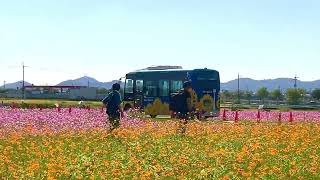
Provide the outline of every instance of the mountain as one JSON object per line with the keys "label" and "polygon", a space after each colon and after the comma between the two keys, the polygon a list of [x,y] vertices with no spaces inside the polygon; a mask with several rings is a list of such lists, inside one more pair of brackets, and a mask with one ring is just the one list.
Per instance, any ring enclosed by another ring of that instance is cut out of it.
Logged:
{"label": "mountain", "polygon": [[82,77],[77,79],[64,81],[56,85],[65,86],[69,85],[78,86],[87,86],[92,87],[103,88],[110,89],[114,83],[119,82],[115,80],[110,82],[100,82],[93,78],[86,76]]}
{"label": "mountain", "polygon": [[[22,82],[24,81],[17,81],[19,82],[10,83],[5,85],[5,88],[8,89],[17,89],[17,88],[21,89],[22,87]],[[27,86],[31,85],[31,83],[25,81],[25,86]],[[3,88],[3,86],[0,87],[1,88]]]}
{"label": "mountain", "polygon": [[[263,87],[267,87],[269,89],[267,90],[272,90],[276,89],[280,87],[283,91],[294,86],[294,80],[289,78],[268,79],[266,80],[256,80],[248,78],[241,78],[240,81],[240,89],[243,90],[250,90],[256,92],[259,88]],[[119,82],[115,80],[110,82],[100,82],[95,79],[90,77],[85,76],[74,80],[68,80],[60,83],[57,85],[71,85],[88,86],[88,82],[89,82],[89,86],[92,87],[105,88],[110,89],[114,83]],[[297,81],[297,86],[308,90],[316,88],[320,88],[320,80],[316,80],[318,81]],[[221,89],[224,90],[234,91],[237,90],[238,85],[238,81],[237,79],[225,83],[221,83]]]}
{"label": "mountain", "polygon": [[[248,78],[241,78],[240,81],[240,90],[250,90],[256,92],[259,88],[264,87],[268,88],[268,90],[272,90],[276,89],[280,87],[283,90],[294,87],[294,80],[289,78],[268,79],[266,80],[256,80]],[[297,86],[303,88],[307,90],[315,89],[316,88],[320,88],[320,80],[314,81],[301,81],[297,80]],[[221,83],[221,89],[224,90],[234,91],[238,89],[238,81],[237,79],[225,83]]]}
{"label": "mountain", "polygon": [[[268,79],[266,80],[256,80],[248,78],[241,78],[240,81],[240,90],[250,90],[256,92],[259,88],[264,87],[268,88],[268,90],[272,90],[276,89],[280,87],[283,91],[294,86],[294,80],[289,78]],[[114,83],[118,82],[120,82],[116,80],[108,82],[100,82],[97,80],[93,78],[86,76],[77,79],[64,81],[56,85],[65,85],[86,86],[93,87],[110,89]],[[307,90],[315,89],[316,88],[320,88],[320,80],[314,81],[301,81],[297,80],[297,86],[303,88]],[[225,83],[221,83],[221,89],[223,90],[236,91],[238,87],[238,81],[237,79]],[[16,89],[17,87],[21,88],[22,86],[22,81],[19,81],[14,83],[8,84],[7,83],[6,88],[11,89]],[[25,82],[25,85],[31,85],[31,83]],[[123,82],[121,85],[123,86]],[[0,87],[1,88],[3,88],[3,86]]]}

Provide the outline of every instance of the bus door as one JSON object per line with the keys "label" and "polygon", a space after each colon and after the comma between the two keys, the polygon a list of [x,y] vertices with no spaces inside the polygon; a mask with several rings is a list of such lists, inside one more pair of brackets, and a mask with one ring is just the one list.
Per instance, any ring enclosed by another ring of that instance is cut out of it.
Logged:
{"label": "bus door", "polygon": [[134,102],[134,106],[140,108],[144,107],[143,106],[143,86],[144,88],[143,83],[144,83],[143,80],[136,80],[135,83],[135,88],[136,92],[135,90]]}

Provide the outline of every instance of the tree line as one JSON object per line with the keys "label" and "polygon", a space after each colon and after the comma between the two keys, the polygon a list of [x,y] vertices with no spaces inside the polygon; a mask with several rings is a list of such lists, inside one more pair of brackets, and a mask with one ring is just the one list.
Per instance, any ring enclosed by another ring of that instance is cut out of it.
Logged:
{"label": "tree line", "polygon": [[315,102],[315,103],[320,101],[320,89],[315,89],[309,92],[304,89],[300,88],[291,88],[284,91],[277,89],[270,91],[265,87],[261,87],[261,88],[256,91],[258,92],[249,91],[251,90],[237,92],[239,91],[231,91],[223,90],[221,93],[221,98],[222,102],[231,102],[240,103],[239,100],[246,100],[250,105],[253,100],[258,101],[263,104],[265,104],[267,100],[268,102],[272,101],[274,103],[278,104],[282,103],[286,103],[290,105],[297,105],[302,104],[306,102],[306,100],[309,100],[309,102]]}

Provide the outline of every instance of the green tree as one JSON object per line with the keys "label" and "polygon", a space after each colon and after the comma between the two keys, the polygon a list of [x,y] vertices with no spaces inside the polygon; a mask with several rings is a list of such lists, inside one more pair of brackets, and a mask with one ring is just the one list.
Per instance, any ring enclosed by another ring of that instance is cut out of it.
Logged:
{"label": "green tree", "polygon": [[239,104],[241,104],[241,99],[245,96],[245,92],[240,90],[239,92],[237,91],[234,92],[234,99],[235,99],[234,103]]}
{"label": "green tree", "polygon": [[260,88],[257,92],[257,95],[264,104],[266,98],[269,96],[269,92],[266,87],[264,87]]}
{"label": "green tree", "polygon": [[4,89],[0,89],[0,93],[5,93],[9,90]]}
{"label": "green tree", "polygon": [[279,89],[275,89],[277,90],[273,90],[270,94],[272,99],[277,101],[278,104],[281,99],[282,101],[283,96],[281,90]]}
{"label": "green tree", "polygon": [[104,88],[100,88],[96,90],[97,94],[108,94],[109,92],[110,91]]}
{"label": "green tree", "polygon": [[248,104],[251,104],[251,100],[253,95],[253,92],[248,90],[245,92],[244,91],[244,95],[246,99],[247,101],[248,99]]}
{"label": "green tree", "polygon": [[315,89],[311,92],[313,93],[311,94],[313,98],[319,101],[320,99],[320,89]]}
{"label": "green tree", "polygon": [[222,102],[226,102],[231,100],[233,95],[231,94],[233,93],[227,90],[223,90],[220,95],[221,96],[221,100]]}
{"label": "green tree", "polygon": [[304,89],[300,89],[293,88],[289,89],[288,89],[286,93],[286,96],[288,104],[293,105],[297,105],[302,103],[303,101],[304,96],[305,98],[306,91]]}

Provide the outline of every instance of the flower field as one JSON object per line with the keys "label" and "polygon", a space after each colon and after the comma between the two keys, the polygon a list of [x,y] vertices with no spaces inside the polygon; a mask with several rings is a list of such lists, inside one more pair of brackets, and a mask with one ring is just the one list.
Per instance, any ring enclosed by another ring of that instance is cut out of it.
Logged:
{"label": "flower field", "polygon": [[[30,179],[34,177],[38,179],[191,179],[245,179],[249,178],[268,179],[320,179],[320,113],[314,112],[292,112],[293,122],[289,123],[290,113],[281,113],[281,123],[279,123],[279,112],[260,112],[260,123],[257,123],[257,112],[239,112],[239,123],[234,123],[219,121],[208,121],[204,122],[192,121],[187,126],[187,133],[183,135],[176,133],[180,123],[173,120],[157,121],[132,117],[123,118],[121,127],[111,133],[107,132],[106,117],[100,109],[71,109],[63,109],[59,112],[55,109],[2,109],[0,111],[0,177],[7,179]],[[235,112],[226,112],[227,119],[232,121],[235,117]]]}

